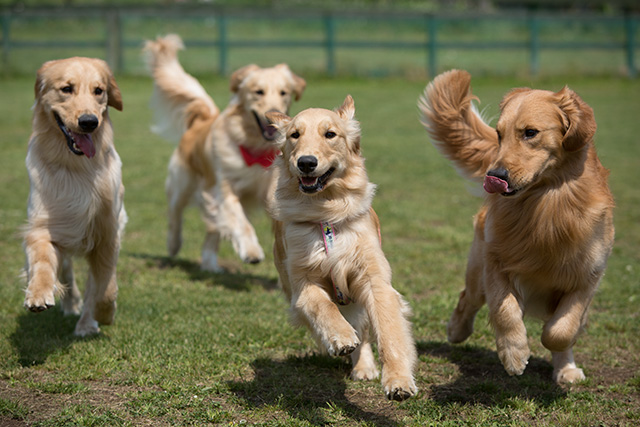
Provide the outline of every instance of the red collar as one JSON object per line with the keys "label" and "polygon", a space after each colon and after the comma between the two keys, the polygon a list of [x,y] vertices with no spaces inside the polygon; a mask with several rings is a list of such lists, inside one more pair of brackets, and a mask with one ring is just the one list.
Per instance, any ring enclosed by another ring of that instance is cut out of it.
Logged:
{"label": "red collar", "polygon": [[240,144],[239,148],[243,158],[247,166],[251,166],[255,164],[260,164],[264,168],[268,168],[273,162],[280,151],[276,149],[270,150],[260,151],[252,150]]}

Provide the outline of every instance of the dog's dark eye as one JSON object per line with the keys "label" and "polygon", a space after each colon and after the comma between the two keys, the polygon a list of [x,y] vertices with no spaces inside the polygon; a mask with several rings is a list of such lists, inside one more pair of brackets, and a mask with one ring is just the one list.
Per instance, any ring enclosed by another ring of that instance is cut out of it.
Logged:
{"label": "dog's dark eye", "polygon": [[104,90],[98,87],[94,90],[94,94],[100,96],[98,95],[102,95],[104,91],[102,91]]}
{"label": "dog's dark eye", "polygon": [[280,92],[281,97],[282,96],[286,96],[287,94],[287,92],[283,90],[283,91]]}
{"label": "dog's dark eye", "polygon": [[336,137],[336,133],[332,131],[327,131],[324,136],[328,139],[334,139],[332,138]]}
{"label": "dog's dark eye", "polygon": [[290,135],[291,140],[292,139],[297,139],[301,136],[300,135],[298,131],[296,131],[294,132]]}
{"label": "dog's dark eye", "polygon": [[524,132],[524,138],[526,139],[530,139],[536,136],[539,132],[538,130],[532,129],[526,129]]}
{"label": "dog's dark eye", "polygon": [[74,93],[73,92],[73,87],[70,85],[69,85],[62,88],[61,89],[62,92],[68,94]]}
{"label": "dog's dark eye", "polygon": [[261,96],[264,95],[264,90],[260,89],[258,90],[256,90],[255,93],[256,94]]}

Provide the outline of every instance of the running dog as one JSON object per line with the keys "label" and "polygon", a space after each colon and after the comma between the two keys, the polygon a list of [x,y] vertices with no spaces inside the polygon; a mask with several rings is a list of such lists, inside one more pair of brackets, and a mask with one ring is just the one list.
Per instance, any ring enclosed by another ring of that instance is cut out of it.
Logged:
{"label": "running dog", "polygon": [[154,80],[155,98],[153,104],[159,125],[154,128],[157,133],[182,135],[180,141],[170,160],[166,188],[169,206],[169,227],[167,243],[169,255],[173,257],[178,253],[182,244],[182,225],[183,211],[195,194],[207,229],[202,251],[202,270],[221,272],[217,255],[221,236],[230,239],[236,252],[244,262],[257,263],[264,259],[264,254],[253,227],[247,218],[246,211],[251,205],[264,204],[268,189],[272,182],[272,173],[269,168],[278,151],[272,147],[276,133],[264,116],[269,110],[287,114],[292,101],[300,98],[306,86],[305,80],[291,72],[287,65],[281,64],[271,68],[261,68],[253,64],[240,68],[231,75],[230,88],[233,95],[229,104],[221,113],[213,101],[195,78],[186,73],[178,61],[177,52],[184,47],[178,35],[169,35],[146,43],[145,49]]}
{"label": "running dog", "polygon": [[360,126],[354,118],[355,110],[353,99],[349,95],[336,112],[323,109],[307,109],[292,118],[280,113],[266,113],[279,131],[278,144],[283,154],[277,158],[274,166],[278,174],[269,210],[275,222],[274,256],[282,287],[291,305],[293,322],[308,327],[321,349],[332,355],[351,355],[353,366],[351,377],[355,379],[374,379],[379,375],[371,348],[371,331],[376,338],[382,366],[382,384],[388,399],[403,400],[416,394],[413,372],[417,356],[408,318],[409,306],[391,285],[391,268],[381,248],[379,220],[371,206],[375,185],[369,182],[360,151]]}
{"label": "running dog", "polygon": [[575,365],[572,349],[586,322],[588,308],[603,276],[614,240],[613,212],[614,202],[607,183],[608,171],[600,164],[593,142],[596,126],[593,110],[568,86],[557,92],[519,88],[507,92],[500,105],[501,114],[495,130],[483,121],[471,101],[475,98],[470,89],[470,76],[466,71],[452,70],[436,77],[427,87],[419,103],[423,122],[436,148],[454,163],[463,176],[482,183],[488,195],[474,222],[475,234],[467,265],[466,287],[448,324],[448,340],[456,344],[463,341],[472,333],[475,314],[487,302],[490,320],[495,332],[498,355],[508,375],[522,375],[530,356],[523,316],[529,314],[544,320],[541,343],[552,352],[553,378],[558,383],[571,383],[585,379],[583,371]]}
{"label": "running dog", "polygon": [[[122,234],[127,220],[123,199],[124,191],[121,174],[121,161],[113,143],[113,131],[108,112],[108,106],[122,111],[121,93],[110,70],[104,60],[74,57],[44,63],[37,73],[33,119],[33,130],[28,146],[26,164],[30,181],[30,190],[28,202],[28,223],[24,232],[24,246],[26,257],[27,288],[24,306],[31,311],[40,312],[54,305],[56,296],[60,295],[64,314],[81,314],[75,328],[75,334],[81,336],[98,333],[100,324],[110,325],[114,321],[117,294],[116,267]],[[72,259],[73,255],[84,255],[88,263],[89,271],[83,304],[73,273]]]}

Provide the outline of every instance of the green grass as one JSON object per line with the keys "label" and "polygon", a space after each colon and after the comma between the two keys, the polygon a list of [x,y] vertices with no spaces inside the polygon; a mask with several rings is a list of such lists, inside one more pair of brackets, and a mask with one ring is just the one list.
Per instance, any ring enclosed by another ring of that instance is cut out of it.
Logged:
{"label": "green grass", "polygon": [[[349,361],[315,354],[315,345],[305,331],[289,326],[287,305],[276,285],[277,274],[272,263],[270,225],[267,215],[257,211],[252,217],[268,259],[256,266],[242,265],[227,242],[222,247],[221,262],[230,272],[218,275],[200,272],[198,262],[203,229],[198,213],[191,208],[185,221],[185,245],[177,260],[168,260],[165,252],[166,204],[163,188],[167,163],[173,147],[149,132],[151,81],[146,78],[119,77],[125,112],[112,111],[118,150],[123,160],[128,224],[118,267],[120,289],[116,322],[97,337],[78,339],[72,335],[76,318],[63,316],[57,307],[36,315],[22,309],[24,281],[18,276],[24,261],[18,229],[25,222],[28,181],[24,166],[34,86],[31,78],[0,79],[0,129],[2,149],[0,167],[0,424],[49,426],[226,425],[304,426],[331,425],[375,426],[380,425],[636,425],[640,420],[640,262],[640,140],[640,122],[637,118],[640,83],[626,80],[591,78],[535,81],[478,77],[471,82],[489,116],[496,116],[499,99],[510,87],[524,85],[557,90],[567,83],[594,108],[598,123],[597,146],[602,162],[611,170],[610,183],[616,199],[616,243],[604,281],[592,305],[589,328],[575,346],[576,359],[589,379],[571,387],[557,387],[551,380],[550,356],[539,342],[541,323],[527,320],[532,357],[524,376],[507,377],[498,359],[485,308],[480,311],[475,332],[463,346],[446,343],[445,327],[463,284],[466,255],[472,238],[471,219],[482,200],[469,194],[467,184],[433,148],[418,121],[416,101],[426,82],[401,80],[309,79],[306,93],[291,113],[313,106],[331,108],[339,105],[348,92],[353,95],[363,132],[362,146],[371,180],[379,185],[374,205],[382,221],[383,248],[394,270],[394,286],[410,301],[420,361],[416,374],[420,395],[400,404],[386,401],[379,382],[355,382],[348,379]],[[228,98],[226,79],[203,79],[204,88],[223,106]],[[76,265],[81,284],[85,276],[83,261]]]}

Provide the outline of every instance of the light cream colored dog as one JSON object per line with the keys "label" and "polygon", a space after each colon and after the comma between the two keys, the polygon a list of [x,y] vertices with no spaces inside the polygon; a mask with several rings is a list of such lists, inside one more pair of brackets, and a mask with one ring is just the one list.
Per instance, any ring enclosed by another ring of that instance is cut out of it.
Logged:
{"label": "light cream colored dog", "polygon": [[[121,161],[114,147],[112,127],[108,112],[109,106],[122,110],[121,93],[110,70],[104,60],[76,57],[67,59],[46,62],[37,72],[32,134],[29,142],[26,162],[30,183],[28,206],[28,222],[24,235],[28,286],[26,290],[25,307],[34,312],[42,311],[54,305],[56,295],[60,295],[64,314],[81,314],[74,333],[80,336],[99,332],[99,324],[111,324],[115,317],[117,292],[116,267],[122,234],[127,218],[123,203],[124,189],[121,178]],[[89,272],[85,291],[84,306],[74,278],[72,260],[73,255],[84,255],[88,261]]]}
{"label": "light cream colored dog", "polygon": [[222,113],[196,79],[186,73],[177,59],[177,51],[183,47],[180,38],[174,34],[147,43],[145,47],[154,79],[156,97],[153,105],[159,117],[160,126],[155,126],[158,133],[171,134],[170,129],[177,129],[182,138],[170,161],[166,187],[169,205],[168,251],[170,256],[176,256],[182,244],[181,234],[183,211],[195,195],[208,231],[202,249],[202,269],[216,272],[221,271],[217,255],[221,236],[230,239],[236,252],[244,262],[253,263],[263,261],[264,255],[253,227],[247,218],[246,209],[253,205],[264,205],[267,190],[272,182],[272,173],[268,168],[277,153],[272,141],[276,133],[264,116],[269,111],[287,113],[293,100],[299,100],[306,85],[305,81],[291,72],[287,65],[281,64],[271,68],[261,68],[255,65],[248,65],[234,72],[231,77],[230,88],[233,95],[229,104]]}
{"label": "light cream colored dog", "polygon": [[369,182],[360,152],[360,127],[354,119],[355,110],[352,98],[348,96],[337,112],[321,109],[307,109],[292,118],[280,113],[266,113],[279,130],[278,144],[282,151],[275,164],[278,175],[274,194],[269,209],[275,221],[274,257],[283,289],[291,304],[294,323],[307,326],[321,347],[333,355],[351,355],[353,364],[352,379],[373,379],[379,375],[371,348],[370,328],[377,340],[382,367],[382,384],[389,399],[404,400],[417,392],[413,377],[416,352],[408,319],[409,307],[391,283],[391,269],[382,251],[378,218],[371,206],[375,186]]}
{"label": "light cream colored dog", "polygon": [[448,339],[455,343],[463,341],[472,333],[475,315],[486,301],[491,323],[495,331],[498,356],[509,375],[523,374],[530,354],[523,315],[530,314],[543,319],[542,344],[552,352],[553,376],[558,383],[571,383],[585,378],[582,370],[575,365],[572,349],[586,321],[588,308],[604,273],[614,240],[613,213],[614,202],[607,184],[608,173],[598,159],[593,142],[596,126],[592,109],[574,92],[566,87],[558,92],[522,88],[512,90],[502,99],[500,116],[495,130],[483,122],[472,103],[474,97],[470,90],[470,74],[454,69],[437,77],[428,85],[420,103],[424,123],[432,137],[435,146],[452,161],[464,176],[483,182],[488,195],[484,206],[475,217],[475,236],[468,259],[465,288],[448,325]]}

